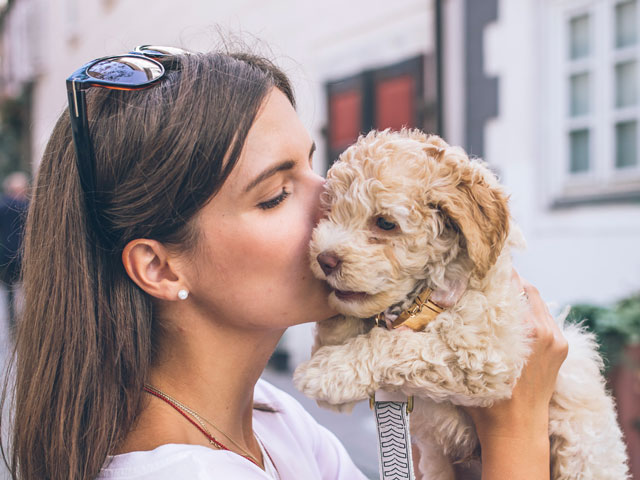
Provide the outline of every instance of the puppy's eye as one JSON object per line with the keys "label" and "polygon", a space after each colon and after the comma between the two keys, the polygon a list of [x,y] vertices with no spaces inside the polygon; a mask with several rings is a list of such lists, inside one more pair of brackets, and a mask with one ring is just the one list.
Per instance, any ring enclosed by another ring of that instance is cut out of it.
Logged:
{"label": "puppy's eye", "polygon": [[376,226],[381,229],[386,231],[390,231],[395,229],[396,228],[396,224],[392,222],[387,220],[383,217],[378,217],[376,221]]}

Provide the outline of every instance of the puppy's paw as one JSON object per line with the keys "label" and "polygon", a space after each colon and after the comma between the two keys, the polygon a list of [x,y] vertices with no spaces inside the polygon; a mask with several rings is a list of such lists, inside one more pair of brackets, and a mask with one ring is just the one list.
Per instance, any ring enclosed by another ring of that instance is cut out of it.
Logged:
{"label": "puppy's paw", "polygon": [[348,361],[340,355],[342,348],[333,346],[320,348],[309,361],[302,364],[295,370],[293,377],[295,387],[309,397],[313,398],[320,402],[324,402],[336,406],[341,409],[344,404],[354,403],[368,398],[372,376],[366,375],[366,380],[362,382],[362,372],[358,372],[352,363]]}

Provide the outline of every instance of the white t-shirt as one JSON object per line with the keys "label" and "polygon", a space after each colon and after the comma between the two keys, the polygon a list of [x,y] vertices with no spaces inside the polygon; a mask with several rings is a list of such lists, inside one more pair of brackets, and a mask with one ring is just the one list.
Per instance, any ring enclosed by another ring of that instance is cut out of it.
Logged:
{"label": "white t-shirt", "polygon": [[[281,480],[366,480],[365,476],[358,470],[337,438],[325,428],[317,423],[309,413],[292,397],[263,380],[259,380],[254,390],[254,402],[268,405],[278,411],[274,413],[253,410],[253,427],[271,457]],[[150,451],[132,452],[109,457],[97,480],[163,480],[186,479],[209,480],[269,480],[269,476],[249,460],[229,451],[215,450],[203,446],[180,444],[167,444]]]}

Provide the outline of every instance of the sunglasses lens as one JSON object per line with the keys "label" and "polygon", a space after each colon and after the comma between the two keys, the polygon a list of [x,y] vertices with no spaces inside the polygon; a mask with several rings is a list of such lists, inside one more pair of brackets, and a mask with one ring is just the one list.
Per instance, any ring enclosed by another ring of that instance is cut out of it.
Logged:
{"label": "sunglasses lens", "polygon": [[153,57],[172,56],[190,54],[191,52],[180,48],[167,46],[149,45],[143,45],[135,48],[134,52],[139,53]]}
{"label": "sunglasses lens", "polygon": [[161,77],[164,72],[163,67],[155,62],[143,57],[129,56],[118,57],[102,60],[90,66],[86,72],[90,77],[107,82],[111,82],[120,85],[128,85],[132,86],[143,85]]}

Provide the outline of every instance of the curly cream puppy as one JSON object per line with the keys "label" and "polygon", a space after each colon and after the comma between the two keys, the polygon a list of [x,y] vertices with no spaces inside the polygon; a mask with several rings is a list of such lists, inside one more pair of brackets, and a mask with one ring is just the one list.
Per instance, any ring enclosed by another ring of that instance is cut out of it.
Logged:
{"label": "curly cream puppy", "polygon": [[[511,249],[524,246],[524,239],[510,220],[507,198],[491,171],[481,161],[471,161],[461,148],[448,146],[441,138],[414,130],[371,132],[346,151],[328,173],[324,201],[328,213],[314,231],[311,246],[312,271],[334,288],[329,300],[344,315],[318,324],[311,360],[298,367],[293,378],[298,388],[324,405],[344,410],[381,388],[417,396],[411,423],[413,439],[421,451],[420,472],[428,479],[454,479],[452,463],[477,458],[478,440],[471,420],[459,406],[487,406],[510,395],[529,354],[528,329],[523,322],[526,300],[512,283]],[[569,344],[569,356],[561,368],[550,408],[552,475],[553,479],[628,479],[626,452],[611,396],[607,394],[594,338],[574,325],[561,325]],[[433,290],[432,299],[446,309],[420,330],[375,328],[374,317],[381,314],[390,324],[427,286]]]}

